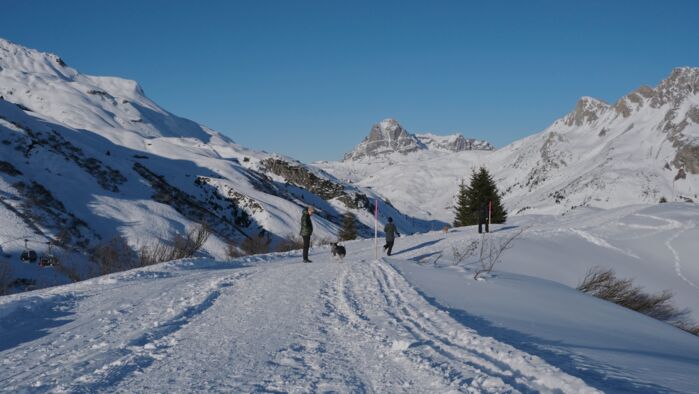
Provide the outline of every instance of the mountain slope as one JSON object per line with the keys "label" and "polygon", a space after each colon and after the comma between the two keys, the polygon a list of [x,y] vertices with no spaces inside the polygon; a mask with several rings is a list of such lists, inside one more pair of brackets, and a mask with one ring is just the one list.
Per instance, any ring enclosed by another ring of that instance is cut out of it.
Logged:
{"label": "mountain slope", "polygon": [[656,203],[662,198],[672,201],[697,201],[699,192],[699,69],[684,67],[676,69],[655,88],[643,87],[625,96],[612,105],[587,97],[580,98],[573,111],[541,132],[494,151],[467,151],[454,153],[421,150],[406,154],[390,154],[382,157],[360,158],[338,162],[322,162],[315,165],[339,177],[382,193],[398,208],[422,217],[450,222],[453,218],[451,210],[460,179],[468,177],[473,169],[484,165],[494,174],[509,211],[514,214],[525,212],[560,214],[584,206],[608,208],[637,203]]}
{"label": "mountain slope", "polygon": [[[693,392],[697,386],[698,338],[661,322],[580,293],[571,288],[591,265],[601,263],[655,291],[670,287],[683,297],[679,306],[698,305],[699,291],[676,273],[680,272],[690,282],[699,283],[699,272],[692,258],[699,214],[696,205],[677,203],[658,206],[638,206],[609,210],[579,210],[575,216],[519,216],[513,225],[527,228],[497,270],[483,281],[472,280],[472,264],[454,265],[452,250],[480,237],[472,227],[397,238],[395,256],[375,261],[372,240],[347,242],[348,255],[342,263],[334,259],[326,246],[312,250],[313,265],[299,263],[299,251],[246,257],[230,263],[199,259],[176,261],[63,286],[0,298],[0,380],[8,391],[103,391],[118,392],[207,391],[248,392],[252,391],[475,392]],[[507,237],[518,230],[511,225],[495,227],[494,237]],[[676,257],[680,271],[670,262]]]}
{"label": "mountain slope", "polygon": [[55,55],[37,51],[0,39],[0,220],[0,248],[10,261],[15,276],[35,282],[38,287],[69,281],[67,276],[42,272],[34,265],[23,265],[17,260],[27,238],[30,247],[40,253],[49,252],[49,241],[71,268],[86,276],[90,248],[121,235],[133,249],[181,234],[196,223],[205,223],[215,234],[205,246],[205,253],[218,258],[225,258],[228,241],[239,245],[246,239],[256,239],[272,248],[297,234],[302,207],[312,204],[318,212],[314,217],[316,242],[334,239],[345,210],[357,214],[360,235],[372,234],[374,201],[380,199],[382,223],[390,214],[408,232],[430,229],[431,223],[405,216],[383,201],[377,193],[348,184],[322,171],[286,157],[247,149],[211,129],[169,113],[147,98],[136,82],[113,77],[84,76]]}

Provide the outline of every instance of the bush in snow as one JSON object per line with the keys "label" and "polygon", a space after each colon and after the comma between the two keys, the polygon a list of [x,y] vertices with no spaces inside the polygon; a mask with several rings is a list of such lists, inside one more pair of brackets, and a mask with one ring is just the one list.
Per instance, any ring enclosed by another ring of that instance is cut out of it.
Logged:
{"label": "bush in snow", "polygon": [[269,253],[271,244],[271,238],[267,232],[266,235],[262,234],[256,236],[252,236],[246,239],[242,242],[240,246],[245,253],[249,255]]}
{"label": "bush in snow", "polygon": [[654,294],[644,292],[642,288],[634,285],[632,279],[623,279],[617,278],[613,270],[599,267],[592,267],[586,274],[582,281],[576,288],[580,291],[617,304],[624,307],[644,314],[650,317],[666,322],[695,335],[699,335],[699,327],[690,318],[690,311],[686,309],[682,310],[673,305],[671,301],[673,296],[671,292],[667,290]]}
{"label": "bush in snow", "polygon": [[202,223],[193,227],[185,236],[177,234],[167,242],[157,242],[153,244],[141,247],[139,254],[139,265],[146,266],[168,261],[191,257],[195,255],[203,246],[208,239],[211,233],[210,228]]}
{"label": "bush in snow", "polygon": [[97,266],[100,275],[104,275],[127,270],[137,267],[139,263],[133,251],[123,237],[117,236],[108,242],[97,246],[92,250],[91,259]]}
{"label": "bush in snow", "polygon": [[342,226],[340,231],[338,235],[339,240],[344,241],[357,239],[356,217],[353,213],[348,211],[343,215],[342,220]]}
{"label": "bush in snow", "polygon": [[12,272],[11,267],[9,262],[5,261],[0,261],[0,295],[4,295],[8,294],[12,283]]}
{"label": "bush in snow", "polygon": [[234,241],[229,241],[228,243],[227,241],[226,252],[226,257],[230,260],[234,260],[241,257],[245,255],[245,253],[236,245]]}
{"label": "bush in snow", "polygon": [[454,265],[459,265],[467,259],[475,254],[475,252],[479,247],[481,243],[476,240],[474,240],[465,244],[452,243],[451,248],[453,259]]}
{"label": "bush in snow", "polygon": [[279,243],[275,249],[275,251],[280,252],[286,252],[294,250],[298,250],[303,248],[303,241],[297,236],[293,236]]}
{"label": "bush in snow", "polygon": [[521,236],[525,229],[521,228],[507,238],[501,238],[489,233],[483,233],[478,248],[478,258],[474,275],[474,279],[478,279],[482,275],[491,272],[496,264],[500,262],[503,254],[507,250],[512,248],[514,240]]}

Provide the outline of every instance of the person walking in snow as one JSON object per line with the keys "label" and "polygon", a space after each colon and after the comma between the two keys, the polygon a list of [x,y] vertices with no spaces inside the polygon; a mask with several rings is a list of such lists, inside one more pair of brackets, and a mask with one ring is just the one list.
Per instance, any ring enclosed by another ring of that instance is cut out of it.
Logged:
{"label": "person walking in snow", "polygon": [[478,232],[480,235],[483,231],[482,226],[485,225],[485,232],[489,234],[488,208],[488,204],[487,202],[482,204],[482,206],[479,212],[478,227]]}
{"label": "person walking in snow", "polygon": [[303,210],[301,219],[301,223],[300,234],[303,240],[303,263],[310,263],[308,256],[310,245],[310,238],[313,231],[313,226],[311,216],[314,212],[314,208],[310,206]]}
{"label": "person walking in snow", "polygon": [[388,222],[385,227],[384,230],[386,240],[386,244],[384,245],[384,249],[389,257],[392,253],[392,249],[394,244],[395,236],[401,236],[397,229],[393,221],[392,217],[388,217]]}

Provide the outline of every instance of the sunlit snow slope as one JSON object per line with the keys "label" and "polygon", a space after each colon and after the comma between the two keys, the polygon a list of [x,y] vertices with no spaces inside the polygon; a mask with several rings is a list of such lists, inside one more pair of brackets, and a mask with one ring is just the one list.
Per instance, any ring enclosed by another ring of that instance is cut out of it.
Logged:
{"label": "sunlit snow slope", "polygon": [[656,203],[663,198],[669,201],[699,201],[699,68],[681,67],[676,69],[655,88],[644,86],[630,93],[611,105],[589,97],[582,97],[572,111],[541,132],[494,151],[468,150],[454,153],[445,151],[384,149],[376,155],[365,155],[367,141],[362,142],[344,161],[315,163],[319,167],[339,177],[383,193],[398,209],[426,218],[452,222],[453,216],[452,207],[460,179],[468,179],[473,169],[484,165],[494,175],[510,214],[531,213],[563,213],[582,206],[609,208],[638,203]]}
{"label": "sunlit snow slope", "polygon": [[[114,77],[98,77],[85,75],[72,68],[56,55],[37,51],[0,39],[0,265],[9,260],[14,277],[36,281],[35,287],[68,282],[67,276],[39,270],[35,265],[23,265],[17,260],[27,238],[30,247],[40,253],[47,252],[49,241],[63,258],[62,263],[84,271],[90,249],[117,236],[123,237],[134,250],[157,240],[172,238],[173,234],[182,234],[197,223],[205,223],[215,232],[203,249],[212,257],[223,258],[229,241],[237,245],[247,238],[260,238],[274,249],[281,241],[297,236],[302,208],[313,205],[317,212],[313,219],[318,240],[335,238],[343,214],[349,210],[357,215],[360,236],[372,234],[373,208],[376,199],[380,200],[382,223],[391,215],[408,232],[430,229],[433,223],[403,215],[387,204],[373,191],[345,183],[322,171],[284,156],[251,150],[236,144],[225,136],[189,120],[171,114],[146,97],[137,82]],[[12,286],[11,292],[28,286]]]}
{"label": "sunlit snow slope", "polygon": [[178,261],[93,279],[89,281],[0,298],[0,388],[12,392],[253,392],[553,392],[694,392],[699,384],[699,338],[671,326],[572,289],[588,268],[597,264],[615,269],[620,276],[633,278],[650,291],[673,288],[680,306],[699,306],[699,269],[695,257],[699,209],[692,204],[676,203],[659,206],[637,206],[605,211],[596,210],[578,211],[576,217],[522,216],[508,226],[497,226],[491,236],[501,239],[525,229],[496,271],[483,281],[473,281],[471,260],[454,267],[452,248],[479,238],[473,227],[398,238],[394,255],[375,260],[372,240],[347,242],[348,256],[341,262],[331,257],[326,246],[312,250],[312,264],[301,264],[299,252],[252,256],[228,263],[201,259]]}

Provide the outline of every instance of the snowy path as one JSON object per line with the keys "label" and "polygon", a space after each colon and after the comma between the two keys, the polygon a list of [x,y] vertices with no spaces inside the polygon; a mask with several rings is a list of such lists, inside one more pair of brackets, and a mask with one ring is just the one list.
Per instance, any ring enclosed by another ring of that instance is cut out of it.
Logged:
{"label": "snowy path", "polygon": [[361,254],[340,264],[316,255],[315,264],[299,264],[297,258],[278,256],[272,262],[241,268],[228,264],[179,262],[23,296],[5,297],[0,304],[3,337],[1,352],[0,387],[11,392],[42,392],[47,390],[77,392],[250,392],[390,392],[536,392],[577,392],[592,391],[579,379],[566,374],[535,357],[472,331],[425,301],[392,267],[382,261],[372,261]]}

